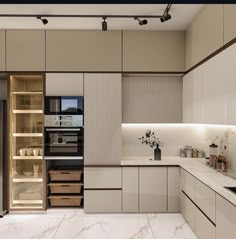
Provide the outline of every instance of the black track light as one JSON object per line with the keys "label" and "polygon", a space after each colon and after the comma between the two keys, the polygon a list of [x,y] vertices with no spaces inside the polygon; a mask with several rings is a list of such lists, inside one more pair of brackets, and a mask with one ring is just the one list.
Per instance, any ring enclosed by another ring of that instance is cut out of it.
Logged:
{"label": "black track light", "polygon": [[160,20],[162,23],[171,19],[171,15],[169,13],[164,15],[160,18]]}
{"label": "black track light", "polygon": [[145,25],[149,22],[145,19],[143,20],[141,20],[137,17],[134,18],[134,19],[139,21],[139,25]]}
{"label": "black track light", "polygon": [[103,17],[102,28],[103,31],[107,31],[107,26],[106,17]]}
{"label": "black track light", "polygon": [[37,19],[41,20],[44,25],[46,25],[48,22],[48,20],[44,18],[40,17],[42,16],[37,16]]}

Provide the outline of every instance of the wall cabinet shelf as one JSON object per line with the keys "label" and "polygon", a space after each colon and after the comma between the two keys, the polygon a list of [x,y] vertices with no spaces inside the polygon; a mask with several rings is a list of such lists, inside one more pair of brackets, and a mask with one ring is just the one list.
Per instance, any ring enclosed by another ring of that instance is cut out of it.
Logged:
{"label": "wall cabinet shelf", "polygon": [[43,156],[13,156],[13,159],[16,160],[42,160],[43,158]]}
{"label": "wall cabinet shelf", "polygon": [[44,112],[41,110],[13,110],[13,113],[16,114],[41,114]]}
{"label": "wall cabinet shelf", "polygon": [[13,177],[12,182],[43,182],[43,180],[42,176],[38,177],[28,177],[21,175],[19,176],[14,176],[14,179]]}
{"label": "wall cabinet shelf", "polygon": [[12,133],[13,137],[42,137],[43,135],[43,133],[13,133],[13,135]]}
{"label": "wall cabinet shelf", "polygon": [[44,170],[43,151],[43,101],[43,79],[42,75],[10,75],[10,99],[9,110],[10,114],[9,143],[10,147],[9,160],[9,207],[10,210],[40,209],[44,209],[43,197],[43,174]]}

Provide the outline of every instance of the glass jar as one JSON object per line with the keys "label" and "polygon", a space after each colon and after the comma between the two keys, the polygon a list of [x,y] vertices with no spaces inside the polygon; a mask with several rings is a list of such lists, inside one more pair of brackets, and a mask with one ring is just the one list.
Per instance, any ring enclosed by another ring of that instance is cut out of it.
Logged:
{"label": "glass jar", "polygon": [[197,158],[198,156],[198,150],[194,148],[193,150],[192,148],[192,156],[193,158]]}
{"label": "glass jar", "polygon": [[184,148],[180,148],[180,157],[186,157],[185,149]]}

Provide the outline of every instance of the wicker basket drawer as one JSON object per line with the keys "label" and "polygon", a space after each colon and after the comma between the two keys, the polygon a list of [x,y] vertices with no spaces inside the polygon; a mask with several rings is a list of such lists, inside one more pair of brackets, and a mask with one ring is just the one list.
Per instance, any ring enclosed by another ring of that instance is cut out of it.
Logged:
{"label": "wicker basket drawer", "polygon": [[81,206],[82,200],[83,197],[81,196],[49,196],[48,198],[50,201],[50,205],[53,206]]}
{"label": "wicker basket drawer", "polygon": [[80,181],[81,179],[82,174],[82,170],[50,170],[49,172],[50,176],[50,180],[53,181]]}
{"label": "wicker basket drawer", "polygon": [[82,185],[82,183],[51,183],[47,185],[51,188],[50,189],[51,193],[54,194],[68,194],[79,193],[77,194],[81,193]]}

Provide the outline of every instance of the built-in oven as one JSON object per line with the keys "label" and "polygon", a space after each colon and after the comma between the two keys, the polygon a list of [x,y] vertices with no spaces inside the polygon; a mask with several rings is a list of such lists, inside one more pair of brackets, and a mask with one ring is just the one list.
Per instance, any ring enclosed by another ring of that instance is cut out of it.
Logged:
{"label": "built-in oven", "polygon": [[45,111],[45,115],[83,115],[83,96],[46,96],[45,99],[45,108],[44,106]]}
{"label": "built-in oven", "polygon": [[45,139],[44,143],[45,155],[45,159],[53,159],[57,160],[62,159],[75,159],[79,160],[79,159],[83,160],[83,138],[84,134],[83,131],[83,127],[69,128],[71,127],[46,127],[45,130]]}

